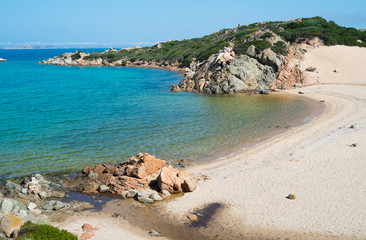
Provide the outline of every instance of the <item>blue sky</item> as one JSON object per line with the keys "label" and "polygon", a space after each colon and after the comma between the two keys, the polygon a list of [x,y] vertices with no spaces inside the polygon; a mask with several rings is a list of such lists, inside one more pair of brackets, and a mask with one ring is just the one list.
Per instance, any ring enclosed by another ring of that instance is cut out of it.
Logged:
{"label": "blue sky", "polygon": [[42,0],[0,0],[0,47],[19,46],[29,43],[33,45],[47,45],[83,47],[97,46],[114,47],[141,45],[152,45],[160,41],[188,39],[194,37],[199,37],[219,30],[223,28],[232,28],[239,24],[244,25],[259,21],[276,20],[288,20],[301,17],[321,16],[343,26],[359,28],[366,28],[366,0],[354,0],[342,1],[338,0],[276,1],[263,0],[259,1],[211,0],[196,1],[188,0],[183,1],[167,0],[126,1],[120,0],[64,0],[60,1]]}

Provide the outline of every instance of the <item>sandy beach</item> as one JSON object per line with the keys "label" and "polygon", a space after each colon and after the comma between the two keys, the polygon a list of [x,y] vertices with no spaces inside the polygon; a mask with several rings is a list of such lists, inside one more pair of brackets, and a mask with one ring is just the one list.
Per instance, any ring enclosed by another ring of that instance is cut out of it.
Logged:
{"label": "sandy beach", "polygon": [[[286,94],[296,94],[300,91],[304,93],[301,97],[311,98],[316,101],[324,101],[327,107],[325,113],[308,124],[293,129],[261,144],[252,147],[232,158],[209,164],[191,167],[187,171],[191,173],[208,175],[212,180],[200,181],[197,190],[175,199],[158,205],[160,216],[166,216],[175,222],[184,224],[189,214],[212,203],[221,203],[224,207],[208,227],[213,233],[222,231],[222,235],[217,234],[215,239],[225,239],[226,229],[236,233],[232,236],[249,236],[270,238],[274,237],[294,239],[366,239],[366,233],[366,61],[366,49],[354,47],[334,46],[308,50],[301,68],[316,67],[316,71],[310,73],[311,77],[316,78],[320,84],[298,89],[287,90]],[[58,225],[73,232],[85,222],[99,226],[105,230],[97,231],[93,239],[142,239],[151,238],[147,233],[148,229],[138,229],[131,227],[129,221],[107,220],[111,217],[94,214],[82,213]],[[285,198],[290,194],[294,194],[296,199],[292,200]]]}

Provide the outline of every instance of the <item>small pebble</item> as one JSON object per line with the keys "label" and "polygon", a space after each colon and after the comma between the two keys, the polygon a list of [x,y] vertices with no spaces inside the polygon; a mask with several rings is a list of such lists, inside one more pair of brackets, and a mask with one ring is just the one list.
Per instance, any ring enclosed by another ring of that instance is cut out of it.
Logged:
{"label": "small pebble", "polygon": [[192,214],[188,216],[188,219],[192,222],[197,222],[198,220],[198,219],[197,215]]}
{"label": "small pebble", "polygon": [[289,194],[287,197],[287,198],[292,200],[296,199],[296,196],[293,194]]}

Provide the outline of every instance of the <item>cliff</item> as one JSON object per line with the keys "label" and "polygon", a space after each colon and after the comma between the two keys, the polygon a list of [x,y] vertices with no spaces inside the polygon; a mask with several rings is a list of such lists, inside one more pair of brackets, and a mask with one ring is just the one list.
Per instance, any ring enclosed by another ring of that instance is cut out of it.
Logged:
{"label": "cliff", "polygon": [[345,28],[319,17],[304,19],[298,19],[286,22],[260,22],[231,29],[224,29],[201,38],[195,38],[187,40],[159,43],[151,47],[122,49],[118,51],[112,48],[102,53],[84,53],[80,51],[73,53],[66,53],[60,56],[39,62],[43,64],[85,66],[133,66],[159,68],[180,72],[184,74],[184,79],[177,85],[172,85],[172,91],[192,91],[204,93],[225,93],[248,92],[268,93],[275,90],[315,83],[299,70],[299,65],[306,48],[311,48],[322,45],[335,45],[339,44],[366,47],[366,33],[353,28]]}

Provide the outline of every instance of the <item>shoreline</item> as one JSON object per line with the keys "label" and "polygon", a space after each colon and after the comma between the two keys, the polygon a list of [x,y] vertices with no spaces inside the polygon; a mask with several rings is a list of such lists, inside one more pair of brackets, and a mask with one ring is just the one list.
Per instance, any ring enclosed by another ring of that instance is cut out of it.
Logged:
{"label": "shoreline", "polygon": [[[204,166],[193,167],[188,169],[194,173],[204,173],[212,177],[212,181],[200,183],[196,191],[166,204],[164,211],[179,219],[184,219],[187,213],[210,202],[219,202],[228,204],[229,208],[222,218],[235,219],[231,223],[240,222],[239,225],[253,227],[259,226],[267,230],[293,231],[305,234],[305,239],[313,239],[314,234],[321,234],[323,238],[361,239],[365,238],[366,200],[363,193],[366,188],[364,173],[366,168],[364,152],[366,152],[366,95],[365,78],[353,78],[352,72],[357,68],[358,74],[365,73],[364,62],[343,62],[339,60],[341,66],[346,66],[336,73],[341,80],[335,84],[328,84],[322,82],[318,85],[302,88],[303,96],[307,96],[319,101],[324,100],[328,107],[325,113],[308,124],[299,127],[245,151],[237,156]],[[330,61],[334,59],[333,54],[346,53],[349,49],[343,46],[337,47],[322,47],[328,51]],[[330,79],[334,75],[333,70],[327,71],[321,68],[318,73]],[[296,194],[296,200],[285,199],[290,194]],[[362,57],[366,50],[358,49]],[[289,94],[296,94],[296,90],[289,90]],[[316,66],[318,62],[311,62],[311,66]],[[317,61],[326,61],[323,57]],[[223,225],[222,221],[216,224]]]}
{"label": "shoreline", "polygon": [[[276,126],[270,129],[263,132],[257,137],[254,140],[252,139],[243,140],[239,143],[229,148],[211,155],[205,156],[194,160],[193,164],[188,166],[187,170],[192,167],[193,169],[195,166],[206,165],[212,163],[217,162],[235,157],[248,150],[258,145],[260,145],[270,141],[280,135],[288,133],[297,128],[311,123],[315,119],[321,116],[326,113],[327,109],[327,105],[324,103],[320,103],[309,97],[302,95],[294,94],[290,94],[286,91],[276,93],[276,95],[289,96],[300,99],[305,98],[307,102],[307,106],[312,109],[307,111],[306,117],[295,117],[291,119],[283,126]],[[295,88],[290,90],[296,91],[302,88]],[[311,106],[311,102],[314,104],[319,104],[318,106]]]}
{"label": "shoreline", "polygon": [[[366,235],[366,197],[364,193],[366,186],[364,174],[366,170],[366,95],[365,79],[357,79],[359,84],[348,83],[351,78],[348,71],[341,71],[344,81],[336,84],[321,83],[317,85],[302,88],[303,96],[318,101],[324,101],[327,106],[325,112],[308,123],[291,129],[268,140],[255,145],[236,155],[220,161],[187,167],[188,172],[198,175],[206,174],[212,179],[200,181],[195,191],[173,199],[149,206],[138,205],[142,217],[147,216],[155,220],[159,218],[171,224],[160,226],[156,223],[157,230],[169,237],[174,236],[168,226],[186,227],[180,230],[187,232],[176,237],[180,239],[190,239],[184,237],[204,236],[208,239],[240,239],[244,237],[256,239],[268,238],[313,239],[364,239]],[[105,229],[96,232],[94,239],[103,239],[115,236],[127,236],[132,239],[154,239],[147,234],[151,225],[142,223],[132,227],[139,219],[134,219],[134,212],[126,212],[131,215],[116,219],[111,217],[111,213],[122,206],[120,200],[111,200],[100,212],[92,213],[87,211],[79,213],[56,225],[72,232],[86,221]],[[191,227],[187,216],[215,203],[223,205],[220,211],[212,215],[206,227],[196,229]],[[286,90],[287,94],[297,95],[298,89]],[[296,200],[287,199],[288,194],[296,194]],[[196,231],[200,235],[193,235]],[[138,204],[125,202],[127,204]],[[362,62],[357,63],[362,66]]]}

